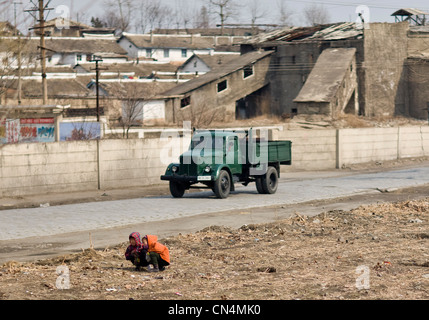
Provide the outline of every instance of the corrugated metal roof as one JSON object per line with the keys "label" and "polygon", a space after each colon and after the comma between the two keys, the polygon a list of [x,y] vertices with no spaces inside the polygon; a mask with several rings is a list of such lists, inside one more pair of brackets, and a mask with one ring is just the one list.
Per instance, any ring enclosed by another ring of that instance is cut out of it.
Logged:
{"label": "corrugated metal roof", "polygon": [[363,30],[356,27],[356,23],[346,23],[334,25],[330,27],[322,29],[323,30],[318,31],[311,36],[303,40],[319,39],[324,40],[336,40],[343,39],[356,38],[363,35]]}
{"label": "corrugated metal roof", "polygon": [[333,24],[321,25],[309,27],[297,27],[289,28],[289,27],[272,31],[272,32],[260,34],[248,40],[242,42],[242,44],[250,44],[255,45],[267,42],[277,42],[281,41],[285,42],[315,40],[334,40],[359,38],[363,36],[363,29],[358,27],[355,23],[335,23]]}
{"label": "corrugated metal roof", "polygon": [[405,9],[400,9],[393,13],[391,16],[402,16],[419,15],[429,15],[429,13],[418,9],[412,8],[403,8]]}

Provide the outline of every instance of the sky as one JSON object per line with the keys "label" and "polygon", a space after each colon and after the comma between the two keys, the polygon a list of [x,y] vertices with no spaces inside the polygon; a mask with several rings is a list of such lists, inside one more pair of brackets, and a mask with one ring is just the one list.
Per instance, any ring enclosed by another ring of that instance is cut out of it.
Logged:
{"label": "sky", "polygon": [[[354,22],[358,17],[356,12],[364,10],[367,18],[365,20],[371,22],[394,22],[394,18],[390,15],[399,8],[417,8],[429,12],[429,0],[410,0],[406,1],[402,0],[258,0],[261,5],[267,12],[266,17],[257,21],[257,23],[277,23],[276,21],[278,10],[278,2],[283,1],[290,13],[293,25],[297,26],[301,26],[305,25],[303,13],[304,8],[313,4],[322,5],[329,14],[330,22]],[[51,0],[49,7],[53,9],[49,14],[48,19],[54,18],[60,15],[70,15],[73,21],[78,19],[89,24],[90,17],[95,16],[102,17],[104,13],[104,8],[105,0]],[[17,7],[17,21],[18,25],[31,24],[32,19],[29,13],[22,12],[24,9],[28,9],[33,6],[29,0],[0,0],[0,20],[8,19],[13,23],[14,13],[14,8]],[[231,23],[249,23],[250,19],[249,8],[248,4],[256,0],[232,0],[240,5],[240,16],[228,22]],[[190,8],[194,7],[198,8],[207,3],[208,0],[157,0],[172,7],[185,4]],[[35,4],[38,0],[32,0]],[[138,2],[138,0],[133,0],[133,2]]]}

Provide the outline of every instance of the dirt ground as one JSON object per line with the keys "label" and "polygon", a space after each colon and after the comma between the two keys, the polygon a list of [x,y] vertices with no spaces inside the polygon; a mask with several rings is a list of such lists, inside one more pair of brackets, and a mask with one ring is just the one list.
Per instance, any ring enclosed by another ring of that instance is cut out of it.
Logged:
{"label": "dirt ground", "polygon": [[[52,300],[74,299],[109,300],[149,299],[172,300],[201,300],[260,299],[264,300],[303,299],[337,300],[342,299],[400,299],[423,300],[429,298],[429,198],[363,206],[349,211],[328,211],[312,217],[304,217],[298,212],[289,219],[258,225],[244,225],[236,230],[221,226],[213,226],[194,233],[184,234],[159,240],[169,247],[173,263],[164,272],[154,273],[135,271],[132,265],[124,259],[125,243],[102,250],[86,249],[79,253],[60,256],[52,259],[28,263],[9,262],[0,266],[0,299],[7,300]],[[58,268],[67,267],[70,284],[70,289],[65,289],[66,282],[57,282],[66,276],[57,274]]]}

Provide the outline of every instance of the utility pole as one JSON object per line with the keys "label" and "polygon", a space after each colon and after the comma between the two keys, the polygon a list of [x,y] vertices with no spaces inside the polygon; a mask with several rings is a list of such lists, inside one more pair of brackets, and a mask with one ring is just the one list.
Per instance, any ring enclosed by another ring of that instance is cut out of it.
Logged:
{"label": "utility pole", "polygon": [[17,51],[18,59],[17,57],[18,65],[18,89],[17,87],[18,95],[18,104],[21,105],[22,95],[22,88],[21,73],[22,65],[21,59],[22,55],[21,50],[21,35],[18,29],[17,24],[17,10],[16,6],[19,4],[24,4],[21,2],[13,2],[14,6],[14,16],[15,34],[18,38],[18,53]]}
{"label": "utility pole", "polygon": [[106,68],[100,68],[98,63],[103,61],[101,57],[97,56],[94,56],[91,61],[96,63],[96,65],[95,69],[90,69],[96,71],[96,110],[97,122],[101,121],[100,120],[100,114],[99,95],[99,76],[100,70],[106,70]]}
{"label": "utility pole", "polygon": [[39,0],[39,17],[41,32],[40,38],[41,58],[41,63],[42,75],[43,105],[47,105],[47,88],[46,67],[46,60],[45,39],[45,29],[44,6],[44,2],[43,0]]}
{"label": "utility pole", "polygon": [[45,35],[45,28],[47,27],[45,24],[46,20],[45,19],[45,12],[52,10],[52,9],[47,7],[52,0],[48,0],[46,5],[44,4],[44,0],[38,0],[38,5],[36,6],[33,2],[33,0],[29,1],[35,5],[31,10],[26,10],[26,12],[32,13],[38,13],[38,19],[32,14],[36,18],[39,23],[39,27],[29,28],[32,29],[39,29],[40,39],[40,44],[39,48],[41,49],[41,64],[42,82],[43,104],[46,105],[48,98],[48,93],[46,73],[46,58]]}

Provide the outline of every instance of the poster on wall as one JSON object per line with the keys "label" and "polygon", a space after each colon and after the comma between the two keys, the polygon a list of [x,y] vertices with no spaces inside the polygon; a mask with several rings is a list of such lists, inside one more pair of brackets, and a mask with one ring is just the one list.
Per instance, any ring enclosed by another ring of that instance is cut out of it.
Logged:
{"label": "poster on wall", "polygon": [[87,140],[91,140],[100,139],[101,135],[101,127],[99,122],[62,122],[60,125],[60,141],[70,141]]}
{"label": "poster on wall", "polygon": [[12,119],[5,119],[7,120],[2,120],[0,123],[0,143],[5,144],[19,143],[20,133],[20,120]]}
{"label": "poster on wall", "polygon": [[20,119],[20,142],[26,143],[33,142],[44,142],[42,143],[51,142],[55,142],[55,122],[54,118],[40,118],[38,119]]}
{"label": "poster on wall", "polygon": [[8,120],[0,120],[0,144],[5,144],[7,143],[6,128],[6,121]]}
{"label": "poster on wall", "polygon": [[55,141],[55,122],[54,118],[31,118],[29,119],[8,119],[0,121],[0,144],[27,143],[35,143],[39,142],[43,143]]}

